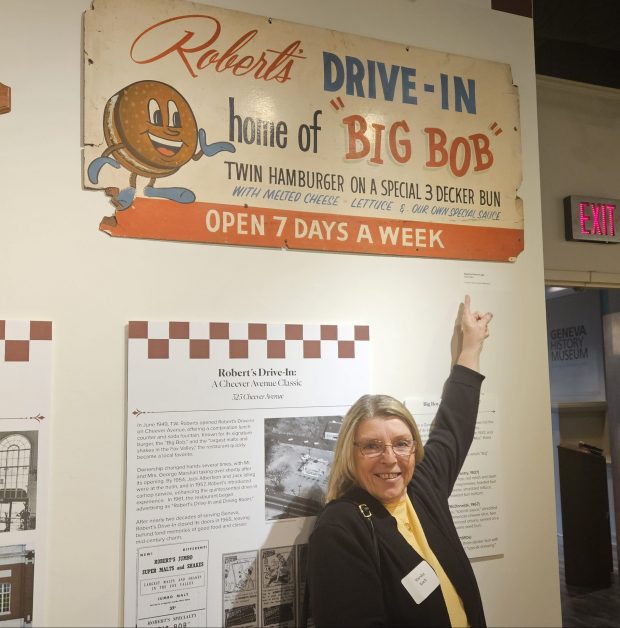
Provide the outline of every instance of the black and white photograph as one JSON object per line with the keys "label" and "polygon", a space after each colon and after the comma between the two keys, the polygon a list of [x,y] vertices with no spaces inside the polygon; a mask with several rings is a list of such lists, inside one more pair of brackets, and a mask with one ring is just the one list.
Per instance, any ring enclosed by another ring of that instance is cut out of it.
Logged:
{"label": "black and white photograph", "polygon": [[32,626],[33,616],[33,592],[35,553],[34,548],[27,544],[16,544],[12,545],[0,546],[0,626]]}
{"label": "black and white photograph", "polygon": [[269,418],[264,421],[265,446],[265,520],[272,520],[316,515],[323,506],[330,466],[333,458],[334,449],[342,421],[342,416],[314,416],[304,417]]}
{"label": "black and white photograph", "polygon": [[224,614],[223,623],[225,627],[249,628],[257,626],[258,620],[257,612],[258,596],[258,554],[256,550],[223,555],[223,606]]}
{"label": "black and white photograph", "polygon": [[38,453],[38,431],[2,431],[0,435],[0,532],[11,532],[31,530],[36,529],[37,481]]}
{"label": "black and white photograph", "polygon": [[295,550],[293,546],[261,549],[261,567],[262,571],[261,586],[261,610],[262,626],[277,626],[281,628],[292,628],[296,625],[295,606],[296,599],[295,592],[295,581],[296,577],[295,564]]}

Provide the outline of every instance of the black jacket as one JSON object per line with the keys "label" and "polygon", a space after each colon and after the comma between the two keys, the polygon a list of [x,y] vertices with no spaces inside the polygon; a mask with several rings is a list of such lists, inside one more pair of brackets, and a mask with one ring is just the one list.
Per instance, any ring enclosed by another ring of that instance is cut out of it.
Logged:
{"label": "black jacket", "polygon": [[[451,626],[440,586],[420,604],[416,604],[400,581],[423,560],[397,530],[397,522],[381,504],[362,488],[353,488],[341,499],[329,503],[319,517],[309,541],[308,568],[308,584],[310,612],[316,626]],[[479,373],[457,365],[446,382],[442,398],[430,437],[425,445],[424,459],[415,468],[408,492],[429,544],[462,600],[470,626],[486,626],[481,599],[473,571],[458,536],[448,506],[448,499],[473,439],[477,414],[480,388],[483,377]],[[366,503],[372,512],[372,519],[378,546],[379,566],[369,527],[355,504]]]}

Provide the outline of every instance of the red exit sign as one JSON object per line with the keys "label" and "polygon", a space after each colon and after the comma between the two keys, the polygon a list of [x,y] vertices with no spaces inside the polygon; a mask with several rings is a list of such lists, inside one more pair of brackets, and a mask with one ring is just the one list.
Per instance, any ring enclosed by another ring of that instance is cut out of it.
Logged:
{"label": "red exit sign", "polygon": [[615,243],[620,242],[620,236],[618,232],[620,228],[618,213],[618,199],[574,196],[569,196],[564,199],[565,221],[565,234],[567,240]]}

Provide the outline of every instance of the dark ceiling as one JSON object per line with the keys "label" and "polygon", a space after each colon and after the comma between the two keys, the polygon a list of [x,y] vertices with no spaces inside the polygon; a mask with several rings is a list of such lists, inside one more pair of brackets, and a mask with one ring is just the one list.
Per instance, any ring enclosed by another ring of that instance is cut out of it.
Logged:
{"label": "dark ceiling", "polygon": [[533,0],[533,8],[536,70],[538,74],[620,89],[620,0]]}

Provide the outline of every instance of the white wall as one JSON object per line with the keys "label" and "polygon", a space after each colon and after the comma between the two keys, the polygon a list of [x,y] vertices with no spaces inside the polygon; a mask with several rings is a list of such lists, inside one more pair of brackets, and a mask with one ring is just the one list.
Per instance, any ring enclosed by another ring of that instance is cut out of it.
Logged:
{"label": "white wall", "polygon": [[112,212],[103,194],[81,190],[80,139],[81,13],[89,6],[86,0],[33,1],[3,0],[0,42],[3,60],[0,80],[13,89],[13,112],[0,117],[1,226],[0,231],[0,317],[54,320],[55,361],[52,442],[51,512],[45,624],[69,626],[118,625],[121,617],[125,414],[125,327],[128,320],[367,321],[371,326],[374,389],[404,398],[439,389],[449,366],[449,337],[466,269],[487,272],[493,285],[471,291],[476,305],[494,311],[493,333],[484,356],[485,390],[499,396],[504,433],[505,557],[475,563],[490,626],[558,626],[560,622],[546,346],[535,83],[531,20],[489,10],[479,2],[382,0],[262,0],[218,0],[214,4],[349,32],[510,63],[520,91],[524,179],[520,192],[525,208],[525,251],[513,265],[266,250],[110,238],[97,231],[101,217]]}
{"label": "white wall", "polygon": [[[564,235],[564,221],[563,198],[570,195],[584,195],[620,199],[617,150],[620,139],[620,90],[605,88],[545,77],[537,78],[540,155],[540,164],[545,277],[547,283],[554,285],[620,288],[620,244],[601,244],[585,242],[567,242]],[[607,303],[610,313],[620,309],[620,291],[616,289],[607,293]],[[616,542],[615,514],[613,507],[610,512],[611,518],[612,541]],[[612,495],[612,466],[608,464],[608,491]],[[557,434],[554,445],[559,441],[558,413],[554,417]],[[604,425],[605,437],[609,426]]]}
{"label": "white wall", "polygon": [[620,179],[618,175],[618,146],[620,142],[620,90],[604,88],[543,77],[539,77],[537,84],[542,195],[542,212],[545,276],[549,283],[565,285],[620,286],[620,244],[607,244],[565,241],[562,198],[571,195],[582,195],[620,199]]}

